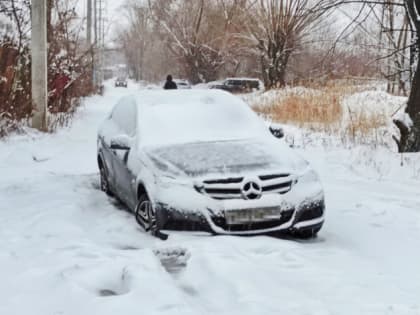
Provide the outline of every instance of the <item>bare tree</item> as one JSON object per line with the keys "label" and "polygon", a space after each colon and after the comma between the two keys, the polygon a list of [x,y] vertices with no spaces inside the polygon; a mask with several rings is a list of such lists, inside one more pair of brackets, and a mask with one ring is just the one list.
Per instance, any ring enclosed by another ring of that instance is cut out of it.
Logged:
{"label": "bare tree", "polygon": [[[397,0],[393,1],[385,0],[339,0],[326,6],[335,7],[351,4],[361,4],[361,10],[368,9],[370,14],[376,15],[375,7],[379,7],[382,13],[382,17],[375,16],[377,20],[381,21],[382,30],[386,30],[386,34],[390,47],[384,46],[391,52],[384,57],[393,59],[388,68],[391,74],[392,80],[395,76],[398,81],[402,81],[402,73],[407,70],[404,67],[407,57],[404,53],[408,47],[411,53],[408,72],[410,73],[409,79],[411,87],[405,111],[405,115],[395,118],[394,121],[400,132],[400,137],[394,137],[400,152],[420,152],[420,45],[420,0]],[[404,12],[405,16],[405,20],[400,28],[396,27],[395,22],[395,17],[396,7]],[[384,24],[384,17],[388,13],[388,22]],[[408,41],[408,37],[410,37],[411,42],[408,46],[403,44]],[[408,35],[407,30],[410,30],[411,36]],[[399,35],[395,36],[398,31]]]}
{"label": "bare tree", "polygon": [[124,51],[128,65],[136,80],[142,80],[146,78],[145,74],[146,70],[144,66],[147,52],[150,51],[154,44],[153,27],[150,11],[147,5],[143,5],[136,2],[129,2],[123,7],[129,22],[129,28],[121,31],[118,35],[118,40]]}
{"label": "bare tree", "polygon": [[0,3],[0,13],[1,17],[5,17],[9,24],[3,25],[7,32],[3,32],[0,28],[0,137],[5,136],[9,131],[17,128],[18,121],[28,118],[32,110],[32,106],[30,94],[31,81],[30,80],[30,63],[29,44],[30,20],[30,2],[27,0],[2,0]]}
{"label": "bare tree", "polygon": [[247,1],[243,0],[219,0],[215,1],[193,0],[150,0],[149,5],[156,23],[160,28],[163,39],[171,53],[179,60],[185,74],[193,83],[205,81],[209,81],[217,79],[220,71],[230,63],[235,63],[231,50],[235,42],[232,35],[235,30],[235,25],[234,20],[239,9]]}
{"label": "bare tree", "polygon": [[[411,87],[404,115],[397,117],[394,121],[400,132],[400,137],[393,136],[397,144],[399,152],[420,152],[420,64],[419,60],[420,54],[420,40],[419,36],[420,28],[420,0],[397,0],[393,1],[383,0],[365,0],[357,1],[368,5],[369,7],[380,6],[384,15],[388,15],[388,22],[383,24],[385,29],[389,47],[385,47],[389,52],[385,57],[390,58],[388,65],[388,69],[389,73],[388,78],[397,83],[401,89],[407,80]],[[399,27],[396,23],[396,10],[398,9],[403,12],[403,21]],[[341,3],[352,3],[355,1],[346,0]],[[404,73],[409,73],[406,77],[407,79],[402,78]],[[411,55],[408,57],[407,49]],[[381,21],[385,20],[381,17]]]}
{"label": "bare tree", "polygon": [[286,72],[291,56],[297,51],[305,37],[315,30],[322,20],[335,6],[327,6],[331,1],[323,0],[312,1],[310,0],[259,0],[253,2],[243,9],[248,12],[247,17],[248,22],[243,24],[246,25],[247,37],[253,46],[260,59],[261,70],[265,83],[268,88],[285,86],[286,81]]}

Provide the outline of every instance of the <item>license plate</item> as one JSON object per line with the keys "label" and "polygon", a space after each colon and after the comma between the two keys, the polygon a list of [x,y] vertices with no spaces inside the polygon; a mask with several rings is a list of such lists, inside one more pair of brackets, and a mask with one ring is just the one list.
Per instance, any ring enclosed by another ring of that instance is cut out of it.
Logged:
{"label": "license plate", "polygon": [[237,224],[252,223],[268,221],[277,220],[281,219],[281,212],[279,208],[275,207],[275,208],[250,209],[231,210],[225,211],[225,218],[227,224]]}

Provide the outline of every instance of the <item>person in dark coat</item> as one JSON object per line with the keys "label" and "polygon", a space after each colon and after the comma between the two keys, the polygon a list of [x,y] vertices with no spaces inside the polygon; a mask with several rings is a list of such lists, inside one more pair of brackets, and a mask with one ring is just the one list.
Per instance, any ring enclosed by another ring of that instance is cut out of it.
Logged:
{"label": "person in dark coat", "polygon": [[172,75],[168,75],[164,86],[164,89],[168,90],[169,89],[177,89],[177,85],[176,84],[173,80]]}

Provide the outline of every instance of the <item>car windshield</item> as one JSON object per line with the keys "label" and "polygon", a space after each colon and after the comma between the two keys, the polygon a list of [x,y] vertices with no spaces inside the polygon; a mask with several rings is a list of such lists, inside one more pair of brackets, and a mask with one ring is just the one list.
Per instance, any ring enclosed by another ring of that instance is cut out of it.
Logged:
{"label": "car windshield", "polygon": [[142,116],[140,125],[141,127],[140,137],[144,145],[162,145],[199,142],[221,141],[247,139],[254,138],[265,133],[266,129],[264,124],[252,110],[243,102],[234,98],[228,97],[227,101],[223,96],[222,99],[211,98],[189,102],[187,99],[184,104],[182,97],[179,104],[176,99],[170,102],[157,105],[147,106]]}
{"label": "car windshield", "polygon": [[228,80],[227,83],[227,85],[238,85],[238,86],[242,84],[242,81],[236,80]]}

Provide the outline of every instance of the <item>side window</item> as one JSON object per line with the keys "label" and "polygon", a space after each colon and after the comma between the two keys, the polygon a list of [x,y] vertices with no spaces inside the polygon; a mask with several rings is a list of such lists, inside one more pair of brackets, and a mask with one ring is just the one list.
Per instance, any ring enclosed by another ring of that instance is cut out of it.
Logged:
{"label": "side window", "polygon": [[137,116],[136,106],[133,100],[128,98],[124,98],[116,105],[112,113],[111,118],[112,120],[124,134],[131,136],[135,136]]}

